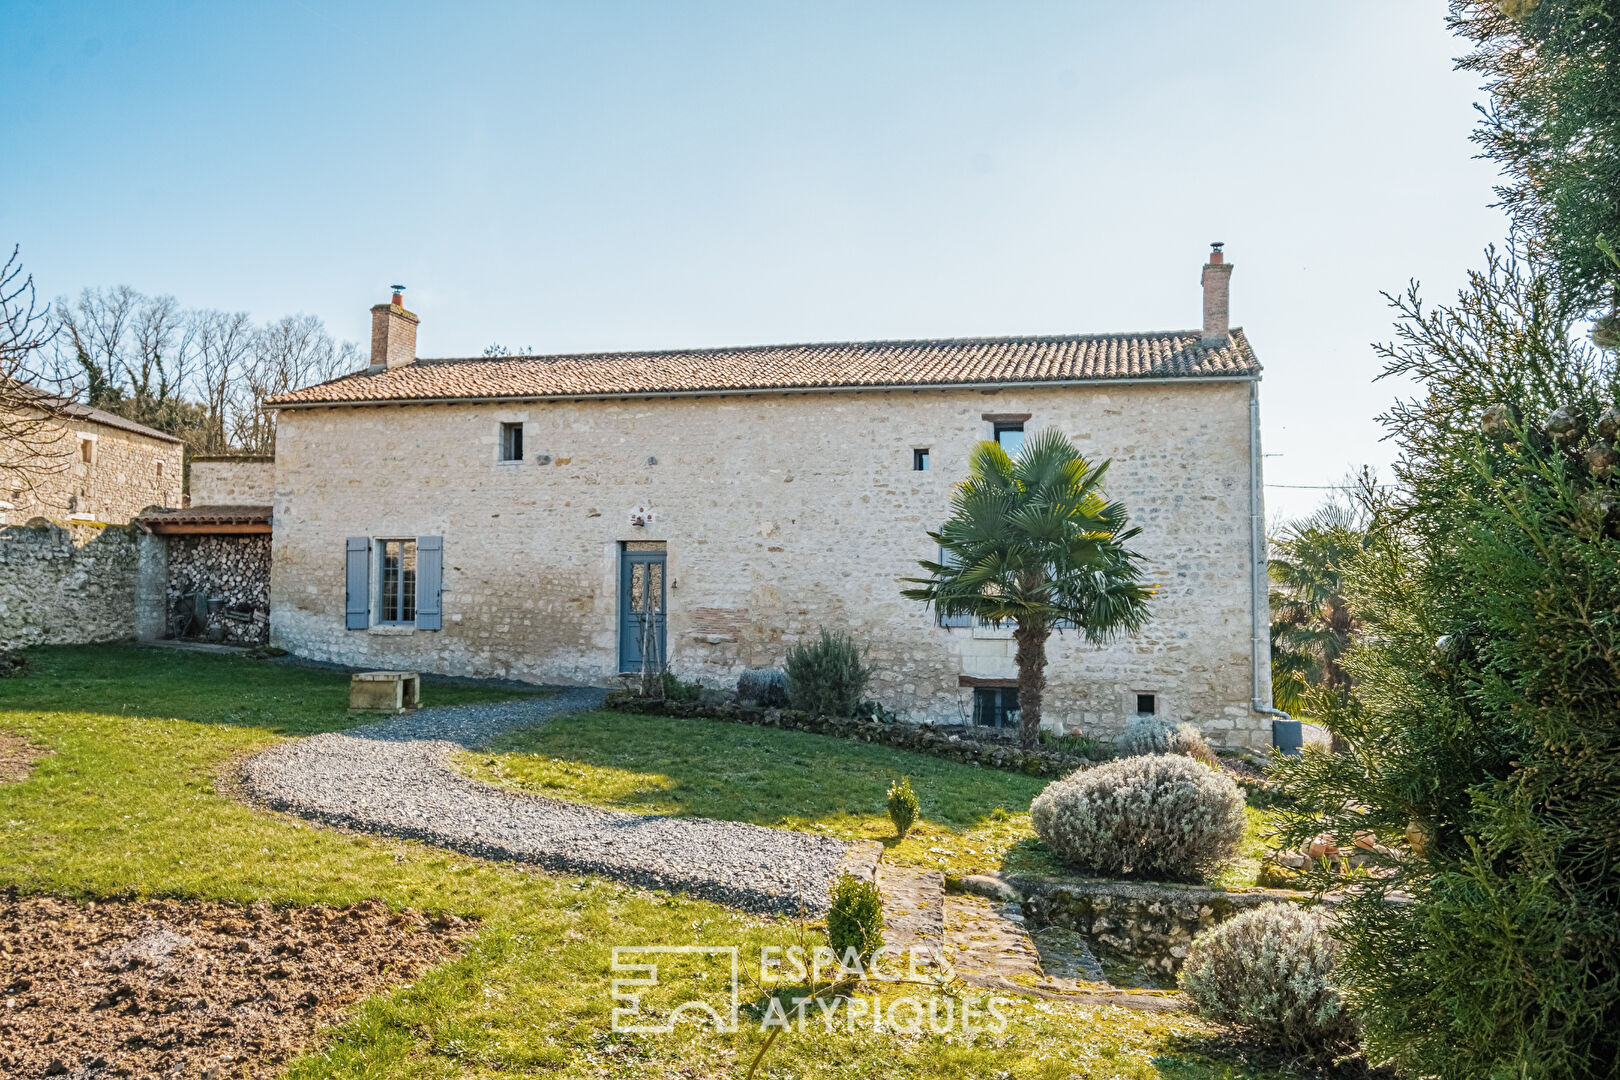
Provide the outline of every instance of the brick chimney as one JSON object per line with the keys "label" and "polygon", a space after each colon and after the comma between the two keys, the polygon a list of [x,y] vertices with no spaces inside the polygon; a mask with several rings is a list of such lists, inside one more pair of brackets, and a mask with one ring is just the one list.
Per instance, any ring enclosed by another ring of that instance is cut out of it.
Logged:
{"label": "brick chimney", "polygon": [[1203,291],[1203,317],[1202,340],[1207,343],[1224,343],[1229,337],[1230,320],[1229,315],[1229,281],[1233,265],[1225,263],[1221,242],[1213,242],[1208,262],[1203,267],[1201,280]]}
{"label": "brick chimney", "polygon": [[402,304],[403,285],[395,285],[390,303],[375,305],[371,310],[373,318],[370,373],[386,371],[412,363],[415,359],[418,317],[405,309]]}

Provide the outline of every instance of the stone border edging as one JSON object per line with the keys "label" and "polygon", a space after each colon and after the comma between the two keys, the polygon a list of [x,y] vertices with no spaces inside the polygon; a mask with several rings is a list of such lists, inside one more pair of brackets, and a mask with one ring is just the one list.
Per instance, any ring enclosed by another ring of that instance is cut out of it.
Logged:
{"label": "stone border edging", "polygon": [[915,724],[903,721],[888,723],[865,719],[818,716],[795,710],[782,710],[732,703],[709,705],[696,702],[655,701],[621,693],[609,694],[603,708],[624,713],[719,720],[830,736],[871,744],[877,744],[963,763],[1021,773],[1027,776],[1057,778],[1096,763],[1085,757],[1047,749],[1026,750],[1010,743],[957,734],[958,725]]}

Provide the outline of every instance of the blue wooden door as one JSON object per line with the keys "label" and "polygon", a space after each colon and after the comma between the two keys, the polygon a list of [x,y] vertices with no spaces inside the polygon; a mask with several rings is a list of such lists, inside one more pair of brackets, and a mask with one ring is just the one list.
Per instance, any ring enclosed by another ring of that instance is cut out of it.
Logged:
{"label": "blue wooden door", "polygon": [[666,598],[665,550],[631,550],[627,548],[621,551],[619,595],[619,671],[625,673],[643,671],[643,652],[648,652],[649,667],[660,671],[667,662],[666,639]]}

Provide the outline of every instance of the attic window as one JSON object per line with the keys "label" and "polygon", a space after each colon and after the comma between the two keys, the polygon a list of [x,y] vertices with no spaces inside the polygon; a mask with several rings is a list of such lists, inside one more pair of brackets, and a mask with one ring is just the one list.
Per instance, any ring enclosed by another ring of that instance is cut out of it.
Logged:
{"label": "attic window", "polygon": [[86,464],[93,464],[94,454],[94,440],[87,438],[81,438],[79,444],[81,457],[81,461]]}
{"label": "attic window", "polygon": [[523,426],[521,422],[501,423],[500,440],[500,460],[504,462],[519,462],[523,460]]}
{"label": "attic window", "polygon": [[163,462],[159,459],[156,463],[156,478],[161,479],[163,475]]}
{"label": "attic window", "polygon": [[930,448],[916,448],[913,452],[913,467],[914,471],[928,471],[930,467]]}
{"label": "attic window", "polygon": [[994,423],[994,439],[1009,456],[1015,456],[1022,450],[1024,443],[1024,421],[999,421]]}

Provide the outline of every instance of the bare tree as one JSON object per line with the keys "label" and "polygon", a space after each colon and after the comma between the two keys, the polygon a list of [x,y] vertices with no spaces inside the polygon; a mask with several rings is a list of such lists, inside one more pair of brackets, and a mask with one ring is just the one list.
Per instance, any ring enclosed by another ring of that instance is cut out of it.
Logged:
{"label": "bare tree", "polygon": [[61,437],[58,415],[67,403],[72,390],[43,371],[44,354],[55,332],[48,308],[38,307],[32,276],[24,272],[17,246],[0,271],[0,482],[5,482],[0,502],[14,489],[35,490],[43,479],[67,466],[70,447]]}
{"label": "bare tree", "polygon": [[59,299],[52,313],[57,331],[55,371],[82,379],[88,403],[184,438],[194,453],[268,453],[274,449],[273,412],[263,409],[264,398],[364,367],[358,345],[335,341],[317,316],[287,316],[256,329],[247,313],[182,309],[171,295],[151,297],[123,285],[82,291],[76,300]]}
{"label": "bare tree", "polygon": [[131,326],[141,296],[127,285],[104,289],[82,291],[76,303],[70,304],[66,297],[59,298],[53,308],[58,330],[58,377],[64,379],[82,374],[88,403],[99,408],[118,404],[123,398],[122,384]]}
{"label": "bare tree", "polygon": [[255,335],[253,352],[238,383],[232,406],[232,437],[238,448],[247,453],[271,453],[274,447],[274,422],[272,412],[264,408],[264,399],[296,388],[329,380],[360,365],[358,347],[351,342],[336,343],[318,317],[311,315],[287,316],[265,326]]}
{"label": "bare tree", "polygon": [[256,331],[247,312],[228,313],[216,310],[191,311],[188,330],[194,346],[196,359],[195,386],[207,411],[207,422],[202,443],[203,452],[214,454],[225,453],[230,449],[227,412],[231,405],[232,393],[254,348]]}
{"label": "bare tree", "polygon": [[182,333],[185,321],[174,296],[141,297],[133,315],[129,353],[120,359],[131,396],[137,401],[159,406],[179,397],[186,378],[188,340]]}

